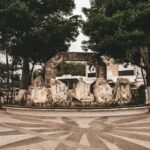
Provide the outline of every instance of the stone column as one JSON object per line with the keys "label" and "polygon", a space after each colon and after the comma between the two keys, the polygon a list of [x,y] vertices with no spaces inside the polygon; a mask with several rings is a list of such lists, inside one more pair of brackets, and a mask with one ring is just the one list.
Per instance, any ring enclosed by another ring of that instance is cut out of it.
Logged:
{"label": "stone column", "polygon": [[50,86],[50,81],[51,79],[55,79],[56,77],[57,71],[57,67],[63,62],[63,58],[60,56],[56,55],[53,57],[46,63],[45,68],[45,84],[46,86]]}

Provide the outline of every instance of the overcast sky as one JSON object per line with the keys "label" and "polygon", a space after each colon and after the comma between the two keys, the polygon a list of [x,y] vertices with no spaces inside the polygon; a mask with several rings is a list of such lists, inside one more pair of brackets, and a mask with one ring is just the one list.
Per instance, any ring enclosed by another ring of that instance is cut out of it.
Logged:
{"label": "overcast sky", "polygon": [[[85,17],[83,13],[82,12],[82,8],[84,7],[89,8],[90,6],[90,2],[89,1],[91,0],[75,0],[76,8],[73,13],[78,15],[82,15],[82,18],[85,19]],[[70,46],[69,51],[82,51],[81,44],[82,41],[87,39],[87,37],[85,37],[81,32],[80,34],[77,38],[77,41],[76,42],[72,42],[71,44],[71,48]]]}

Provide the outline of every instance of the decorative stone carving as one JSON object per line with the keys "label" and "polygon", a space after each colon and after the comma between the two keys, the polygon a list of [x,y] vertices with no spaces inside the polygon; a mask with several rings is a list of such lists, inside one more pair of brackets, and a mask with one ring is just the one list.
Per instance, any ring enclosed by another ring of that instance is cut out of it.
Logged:
{"label": "decorative stone carving", "polygon": [[64,101],[64,104],[67,100],[69,94],[68,91],[68,87],[62,82],[58,80],[52,79],[50,81],[50,86],[51,96],[53,101],[59,103],[63,103]]}
{"label": "decorative stone carving", "polygon": [[115,102],[119,104],[126,104],[130,102],[132,97],[130,83],[131,82],[127,79],[119,78],[117,81],[116,86],[115,84],[114,92]]}
{"label": "decorative stone carving", "polygon": [[81,101],[81,102],[86,100],[87,101],[93,101],[94,99],[94,97],[92,93],[91,95],[90,88],[91,85],[82,81],[78,81],[78,82],[75,88],[75,93],[74,97],[78,100]]}
{"label": "decorative stone carving", "polygon": [[102,79],[97,79],[93,85],[92,87],[93,89],[93,93],[96,101],[100,104],[110,104],[112,101],[112,89],[109,84],[108,84],[106,80]]}

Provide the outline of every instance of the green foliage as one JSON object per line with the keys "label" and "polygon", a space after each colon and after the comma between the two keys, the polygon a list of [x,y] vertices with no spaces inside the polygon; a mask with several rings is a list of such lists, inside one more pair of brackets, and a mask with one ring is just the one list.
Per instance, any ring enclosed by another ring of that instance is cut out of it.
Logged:
{"label": "green foliage", "polygon": [[58,71],[57,75],[60,76],[69,74],[74,76],[77,75],[84,76],[85,74],[85,65],[84,64],[76,63],[78,64],[72,63],[64,63],[60,65]]}
{"label": "green foliage", "polygon": [[35,79],[37,77],[42,76],[44,79],[44,70],[40,69],[38,69],[34,71],[33,74],[33,79]]}
{"label": "green foliage", "polygon": [[98,52],[102,55],[105,55],[113,57],[122,62],[124,61],[128,62],[129,61],[140,66],[141,56],[145,55],[147,60],[145,60],[149,63],[144,62],[146,65],[150,63],[149,55],[150,57],[150,48],[149,50],[150,44],[150,0],[95,0],[91,3],[92,7],[89,9],[84,9],[84,13],[85,13],[88,19],[83,25],[83,31],[90,39],[84,42],[86,48],[89,48],[94,51]]}
{"label": "green foliage", "polygon": [[[10,65],[9,76],[10,74],[10,81],[12,82],[13,79],[13,83],[14,85],[12,86],[17,87],[19,87],[20,75],[18,73],[18,68],[19,70],[18,62],[17,64],[11,64]],[[6,86],[7,80],[7,65],[4,63],[0,63],[0,86],[2,87]],[[13,65],[13,69],[12,66],[12,65]]]}
{"label": "green foliage", "polygon": [[31,77],[29,69],[29,62],[33,62],[33,64],[44,62],[44,63],[50,58],[60,51],[67,51],[70,45],[70,42],[75,40],[75,39],[78,34],[78,26],[80,25],[80,21],[79,16],[73,16],[72,13],[73,8],[75,7],[74,0],[15,0],[1,0],[0,3],[0,49],[4,51],[7,50],[10,55],[14,56],[18,56],[23,59],[22,76],[21,84],[21,88],[27,89],[28,85],[26,85],[30,83],[30,77]]}
{"label": "green foliage", "polygon": [[10,48],[12,55],[18,55],[16,56],[26,57],[36,62],[45,61],[54,55],[57,51],[66,51],[70,45],[70,41],[74,41],[78,34],[79,16],[70,16],[72,11],[75,6],[73,0],[41,0],[43,1],[35,0],[7,0],[5,1],[0,1],[0,20],[1,18],[0,27],[0,45],[1,49]]}
{"label": "green foliage", "polygon": [[6,64],[2,63],[0,63],[0,81],[1,83],[5,81],[6,81],[7,77]]}

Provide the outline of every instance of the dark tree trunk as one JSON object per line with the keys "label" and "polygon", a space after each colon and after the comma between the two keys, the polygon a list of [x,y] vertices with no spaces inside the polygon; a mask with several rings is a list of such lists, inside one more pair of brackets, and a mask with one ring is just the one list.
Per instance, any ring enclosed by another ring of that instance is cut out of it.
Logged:
{"label": "dark tree trunk", "polygon": [[145,68],[146,74],[146,103],[149,104],[150,104],[150,67],[149,58],[150,60],[148,50],[147,48],[143,48],[145,49],[141,49],[141,56],[142,60],[145,65],[146,69]]}
{"label": "dark tree trunk", "polygon": [[146,71],[146,75],[147,89],[147,104],[150,104],[150,70],[147,69]]}
{"label": "dark tree trunk", "polygon": [[144,73],[143,68],[141,68],[141,71],[143,80],[145,87],[147,85]]}
{"label": "dark tree trunk", "polygon": [[35,63],[33,63],[32,66],[30,73],[29,80],[29,85],[31,85],[32,80],[33,72],[35,65]]}
{"label": "dark tree trunk", "polygon": [[20,86],[20,90],[21,89],[27,90],[29,85],[30,69],[29,71],[29,62],[28,58],[23,58],[23,62],[22,75]]}
{"label": "dark tree trunk", "polygon": [[14,96],[14,60],[12,61],[11,74],[11,85],[12,83],[11,88],[11,99],[13,104]]}
{"label": "dark tree trunk", "polygon": [[7,69],[6,67],[7,73],[7,103],[9,103],[9,94],[10,88],[10,84],[9,80],[10,80],[9,67],[9,61],[8,54],[8,50],[6,48],[6,63]]}
{"label": "dark tree trunk", "polygon": [[150,86],[150,70],[146,70],[146,76],[147,86]]}

